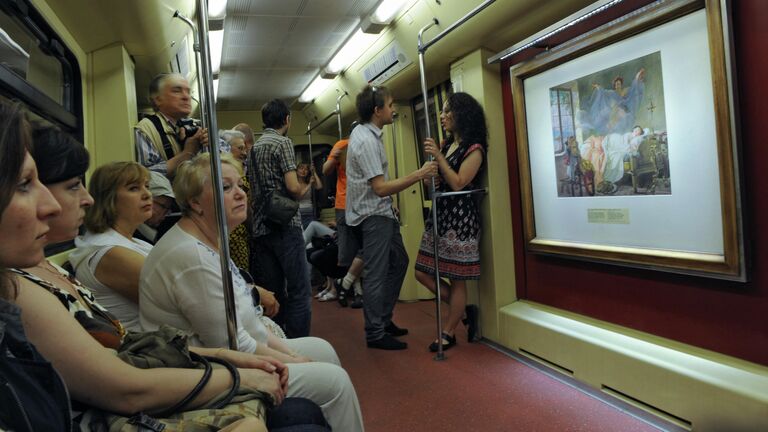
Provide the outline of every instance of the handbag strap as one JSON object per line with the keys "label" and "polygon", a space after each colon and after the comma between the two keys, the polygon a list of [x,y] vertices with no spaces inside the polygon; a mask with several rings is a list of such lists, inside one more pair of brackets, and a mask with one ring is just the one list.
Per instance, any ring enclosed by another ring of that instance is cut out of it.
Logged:
{"label": "handbag strap", "polygon": [[240,386],[240,377],[239,372],[235,366],[228,361],[214,357],[205,357],[190,351],[190,358],[195,361],[203,365],[205,369],[203,376],[197,384],[186,396],[173,406],[156,415],[156,417],[163,418],[168,417],[176,413],[183,411],[189,403],[197,397],[210,380],[212,373],[212,369],[211,362],[223,365],[230,373],[233,379],[232,386],[226,395],[219,401],[207,408],[212,409],[219,409],[229,404],[236,395]]}
{"label": "handbag strap", "polygon": [[225,360],[214,357],[205,357],[208,361],[220,364],[224,366],[228,370],[232,376],[233,380],[233,384],[229,392],[223,398],[223,399],[215,404],[210,408],[216,409],[221,408],[229,404],[236,395],[240,386],[240,376],[239,372],[235,366],[231,363]]}
{"label": "handbag strap", "polygon": [[183,398],[176,404],[157,415],[157,417],[164,418],[181,411],[195,398],[196,398],[208,382],[212,374],[212,367],[206,358],[190,351],[190,358],[204,365],[205,368],[203,376],[193,389]]}

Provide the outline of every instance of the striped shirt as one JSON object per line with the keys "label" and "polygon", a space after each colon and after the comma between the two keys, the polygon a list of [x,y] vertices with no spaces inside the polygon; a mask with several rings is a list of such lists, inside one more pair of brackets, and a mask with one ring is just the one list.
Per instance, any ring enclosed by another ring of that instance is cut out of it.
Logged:
{"label": "striped shirt", "polygon": [[369,216],[377,215],[395,218],[392,208],[392,197],[379,197],[373,190],[370,180],[378,176],[383,176],[384,180],[388,181],[388,163],[382,139],[383,131],[371,123],[366,123],[360,125],[353,130],[349,140],[346,171],[347,177],[346,220],[347,225],[356,226],[363,222]]}
{"label": "striped shirt", "polygon": [[[257,142],[253,145],[248,161],[248,172],[251,189],[251,207],[252,237],[259,237],[273,232],[264,222],[264,205],[274,190],[278,190],[286,196],[292,196],[287,190],[285,182],[285,173],[296,170],[295,155],[291,139],[279,134],[273,129],[267,128]],[[289,226],[301,229],[301,220],[298,209]]]}

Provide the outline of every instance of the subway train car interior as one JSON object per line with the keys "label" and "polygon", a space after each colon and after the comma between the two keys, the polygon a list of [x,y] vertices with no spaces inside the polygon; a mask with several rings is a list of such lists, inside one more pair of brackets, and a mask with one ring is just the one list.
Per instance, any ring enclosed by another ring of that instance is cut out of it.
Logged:
{"label": "subway train car interior", "polygon": [[[768,1],[751,0],[0,0],[1,196],[0,202],[0,430],[492,431],[768,431],[768,248],[768,232],[759,227],[768,217],[768,177],[761,174],[762,113],[768,114]],[[16,337],[29,341],[26,351],[52,371],[47,379],[25,378]],[[23,226],[40,225],[27,242]],[[19,213],[36,198],[36,213]]]}

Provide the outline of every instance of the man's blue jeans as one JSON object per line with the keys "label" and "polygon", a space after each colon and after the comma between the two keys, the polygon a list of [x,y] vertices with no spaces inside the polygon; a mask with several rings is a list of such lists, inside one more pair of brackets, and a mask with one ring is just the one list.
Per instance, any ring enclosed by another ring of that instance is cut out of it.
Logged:
{"label": "man's blue jeans", "polygon": [[250,251],[251,266],[255,283],[274,293],[280,305],[280,311],[273,319],[285,330],[287,337],[292,338],[308,336],[310,332],[311,314],[311,286],[304,242],[302,231],[295,227],[286,227],[252,239]]}

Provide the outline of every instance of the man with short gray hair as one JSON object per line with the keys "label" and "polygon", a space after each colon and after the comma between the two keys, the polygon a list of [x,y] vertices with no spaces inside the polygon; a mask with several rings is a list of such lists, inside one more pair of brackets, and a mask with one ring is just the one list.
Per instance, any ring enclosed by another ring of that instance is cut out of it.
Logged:
{"label": "man with short gray hair", "polygon": [[155,112],[141,120],[135,127],[135,149],[137,162],[151,170],[172,178],[177,167],[183,162],[188,160],[198,152],[200,148],[208,144],[208,135],[207,130],[193,125],[183,126],[180,122],[191,114],[192,110],[190,90],[187,80],[182,75],[164,73],[156,76],[150,83],[150,102]]}

